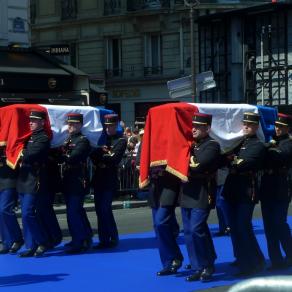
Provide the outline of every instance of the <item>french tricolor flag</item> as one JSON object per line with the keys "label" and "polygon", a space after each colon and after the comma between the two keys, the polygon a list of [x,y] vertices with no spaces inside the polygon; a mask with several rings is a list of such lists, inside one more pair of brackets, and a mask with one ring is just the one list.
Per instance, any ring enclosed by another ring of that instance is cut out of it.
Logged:
{"label": "french tricolor flag", "polygon": [[0,108],[0,146],[6,146],[7,164],[14,169],[17,165],[18,160],[24,147],[26,142],[31,134],[29,123],[29,116],[31,111],[34,110],[43,111],[47,113],[45,123],[45,130],[51,139],[51,147],[60,147],[68,136],[66,122],[68,113],[79,113],[83,114],[83,125],[82,132],[89,140],[92,147],[97,147],[99,139],[102,133],[103,127],[101,121],[100,109],[88,106],[70,106],[31,104],[17,104]]}
{"label": "french tricolor flag", "polygon": [[171,103],[151,108],[148,114],[145,127],[140,162],[140,174],[139,183],[141,188],[145,187],[149,182],[149,171],[152,166],[162,165],[166,166],[166,170],[178,177],[183,181],[187,181],[189,165],[190,147],[193,141],[192,134],[192,117],[195,112],[199,112],[209,114],[213,116],[210,136],[219,142],[223,153],[231,150],[238,145],[243,140],[242,121],[244,112],[250,112],[259,113],[261,117],[258,135],[262,141],[268,140],[273,135],[274,129],[274,122],[278,113],[274,108],[244,104],[220,104],[188,103]]}

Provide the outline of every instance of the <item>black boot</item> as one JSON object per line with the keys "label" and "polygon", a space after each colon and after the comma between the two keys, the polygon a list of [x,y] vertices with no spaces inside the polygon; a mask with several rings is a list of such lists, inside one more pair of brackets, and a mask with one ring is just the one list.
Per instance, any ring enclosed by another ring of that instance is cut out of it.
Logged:
{"label": "black boot", "polygon": [[18,242],[14,242],[9,250],[10,255],[11,254],[13,254],[17,253],[20,248],[21,248],[24,243],[23,241],[16,241]]}

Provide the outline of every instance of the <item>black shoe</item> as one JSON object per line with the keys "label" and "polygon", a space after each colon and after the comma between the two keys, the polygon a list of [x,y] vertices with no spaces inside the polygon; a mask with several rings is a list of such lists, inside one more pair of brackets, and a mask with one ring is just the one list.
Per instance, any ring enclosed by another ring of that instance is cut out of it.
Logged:
{"label": "black shoe", "polygon": [[90,238],[91,239],[87,239],[83,241],[83,246],[85,250],[89,250],[91,248],[92,244],[92,239]]}
{"label": "black shoe", "polygon": [[195,281],[196,281],[200,280],[202,271],[198,270],[196,272],[191,275],[186,277],[186,281],[190,282]]}
{"label": "black shoe", "polygon": [[280,262],[282,263],[272,264],[267,269],[267,271],[274,271],[283,269],[287,268],[287,264],[284,262]]}
{"label": "black shoe", "polygon": [[189,270],[191,270],[192,266],[191,268],[191,264],[186,264],[188,265],[185,265],[184,269]]}
{"label": "black shoe", "polygon": [[180,259],[174,259],[171,264],[171,267],[170,268],[176,273],[178,269],[180,269],[182,265],[182,260]]}
{"label": "black shoe", "polygon": [[164,276],[176,274],[176,271],[170,267],[168,267],[161,270],[162,271],[157,272],[157,276]]}
{"label": "black shoe", "polygon": [[104,242],[100,242],[95,246],[92,248],[98,250],[104,249],[108,249],[116,247],[118,244],[118,240],[111,240],[111,241],[106,243]]}
{"label": "black shoe", "polygon": [[231,228],[230,227],[226,227],[225,231],[224,232],[225,235],[228,236],[229,236],[231,232]]}
{"label": "black shoe", "polygon": [[53,244],[52,242],[53,247],[57,247],[58,245],[62,243],[62,237],[60,238],[57,239],[57,238],[53,240]]}
{"label": "black shoe", "polygon": [[3,246],[0,250],[0,254],[8,254],[9,252],[9,248],[7,248]]}
{"label": "black shoe", "polygon": [[48,249],[47,247],[43,245],[39,245],[34,254],[34,257],[40,257],[44,255],[44,254]]}
{"label": "black shoe", "polygon": [[69,242],[65,244],[64,243],[64,247],[72,247],[73,246],[73,242],[71,241]]}
{"label": "black shoe", "polygon": [[213,266],[209,266],[211,267],[204,268],[201,274],[200,279],[203,282],[207,282],[211,280],[212,278],[212,276],[215,270]]}
{"label": "black shoe", "polygon": [[265,261],[260,262],[253,270],[253,273],[256,273],[254,274],[262,272],[265,268]]}
{"label": "black shoe", "polygon": [[36,250],[37,249],[29,249],[25,251],[21,253],[20,252],[18,256],[23,258],[28,257],[33,257]]}
{"label": "black shoe", "polygon": [[18,242],[14,242],[9,250],[10,255],[11,254],[13,254],[17,253],[20,248],[21,248],[24,243],[23,241],[16,241]]}
{"label": "black shoe", "polygon": [[286,267],[291,267],[292,265],[292,257],[288,257],[285,259],[285,263]]}
{"label": "black shoe", "polygon": [[72,254],[78,254],[83,253],[87,250],[82,246],[78,247],[72,247],[65,251],[66,254],[70,254],[74,255]]}

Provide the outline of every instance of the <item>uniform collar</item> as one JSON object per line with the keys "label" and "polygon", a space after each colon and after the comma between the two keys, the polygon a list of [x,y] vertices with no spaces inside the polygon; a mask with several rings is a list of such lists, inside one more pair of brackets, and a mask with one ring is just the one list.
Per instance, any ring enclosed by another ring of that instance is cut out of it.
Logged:
{"label": "uniform collar", "polygon": [[81,132],[76,132],[78,133],[74,133],[70,135],[70,139],[71,138],[77,137],[81,135]]}
{"label": "uniform collar", "polygon": [[44,128],[41,128],[32,132],[32,135],[36,135],[42,132],[44,132]]}
{"label": "uniform collar", "polygon": [[200,145],[211,138],[210,137],[208,134],[206,137],[202,138],[201,139],[197,141],[197,140],[194,141],[195,145]]}
{"label": "uniform collar", "polygon": [[285,140],[289,138],[289,134],[284,134],[286,135],[276,136],[273,138],[277,141],[280,141]]}

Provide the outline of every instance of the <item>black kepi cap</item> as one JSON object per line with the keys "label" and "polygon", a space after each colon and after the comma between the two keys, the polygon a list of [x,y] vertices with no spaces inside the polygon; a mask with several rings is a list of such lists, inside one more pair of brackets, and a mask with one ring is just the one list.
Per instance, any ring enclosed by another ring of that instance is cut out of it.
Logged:
{"label": "black kepi cap", "polygon": [[201,113],[197,113],[199,112],[195,113],[194,114],[192,120],[192,124],[204,125],[208,125],[211,126],[212,120],[212,115]]}
{"label": "black kepi cap", "polygon": [[30,113],[29,118],[32,119],[45,119],[46,115],[46,112],[43,111],[33,110]]}
{"label": "black kepi cap", "polygon": [[275,125],[287,126],[287,127],[291,124],[292,118],[292,116],[286,114],[280,113],[278,113],[278,116],[276,122],[275,120]]}
{"label": "black kepi cap", "polygon": [[71,113],[67,114],[67,123],[83,123],[83,115],[79,113]]}
{"label": "black kepi cap", "polygon": [[256,113],[250,112],[245,112],[244,115],[242,122],[250,123],[259,124],[260,115]]}
{"label": "black kepi cap", "polygon": [[118,122],[118,115],[116,114],[108,114],[104,116],[104,124],[107,125],[117,124]]}

